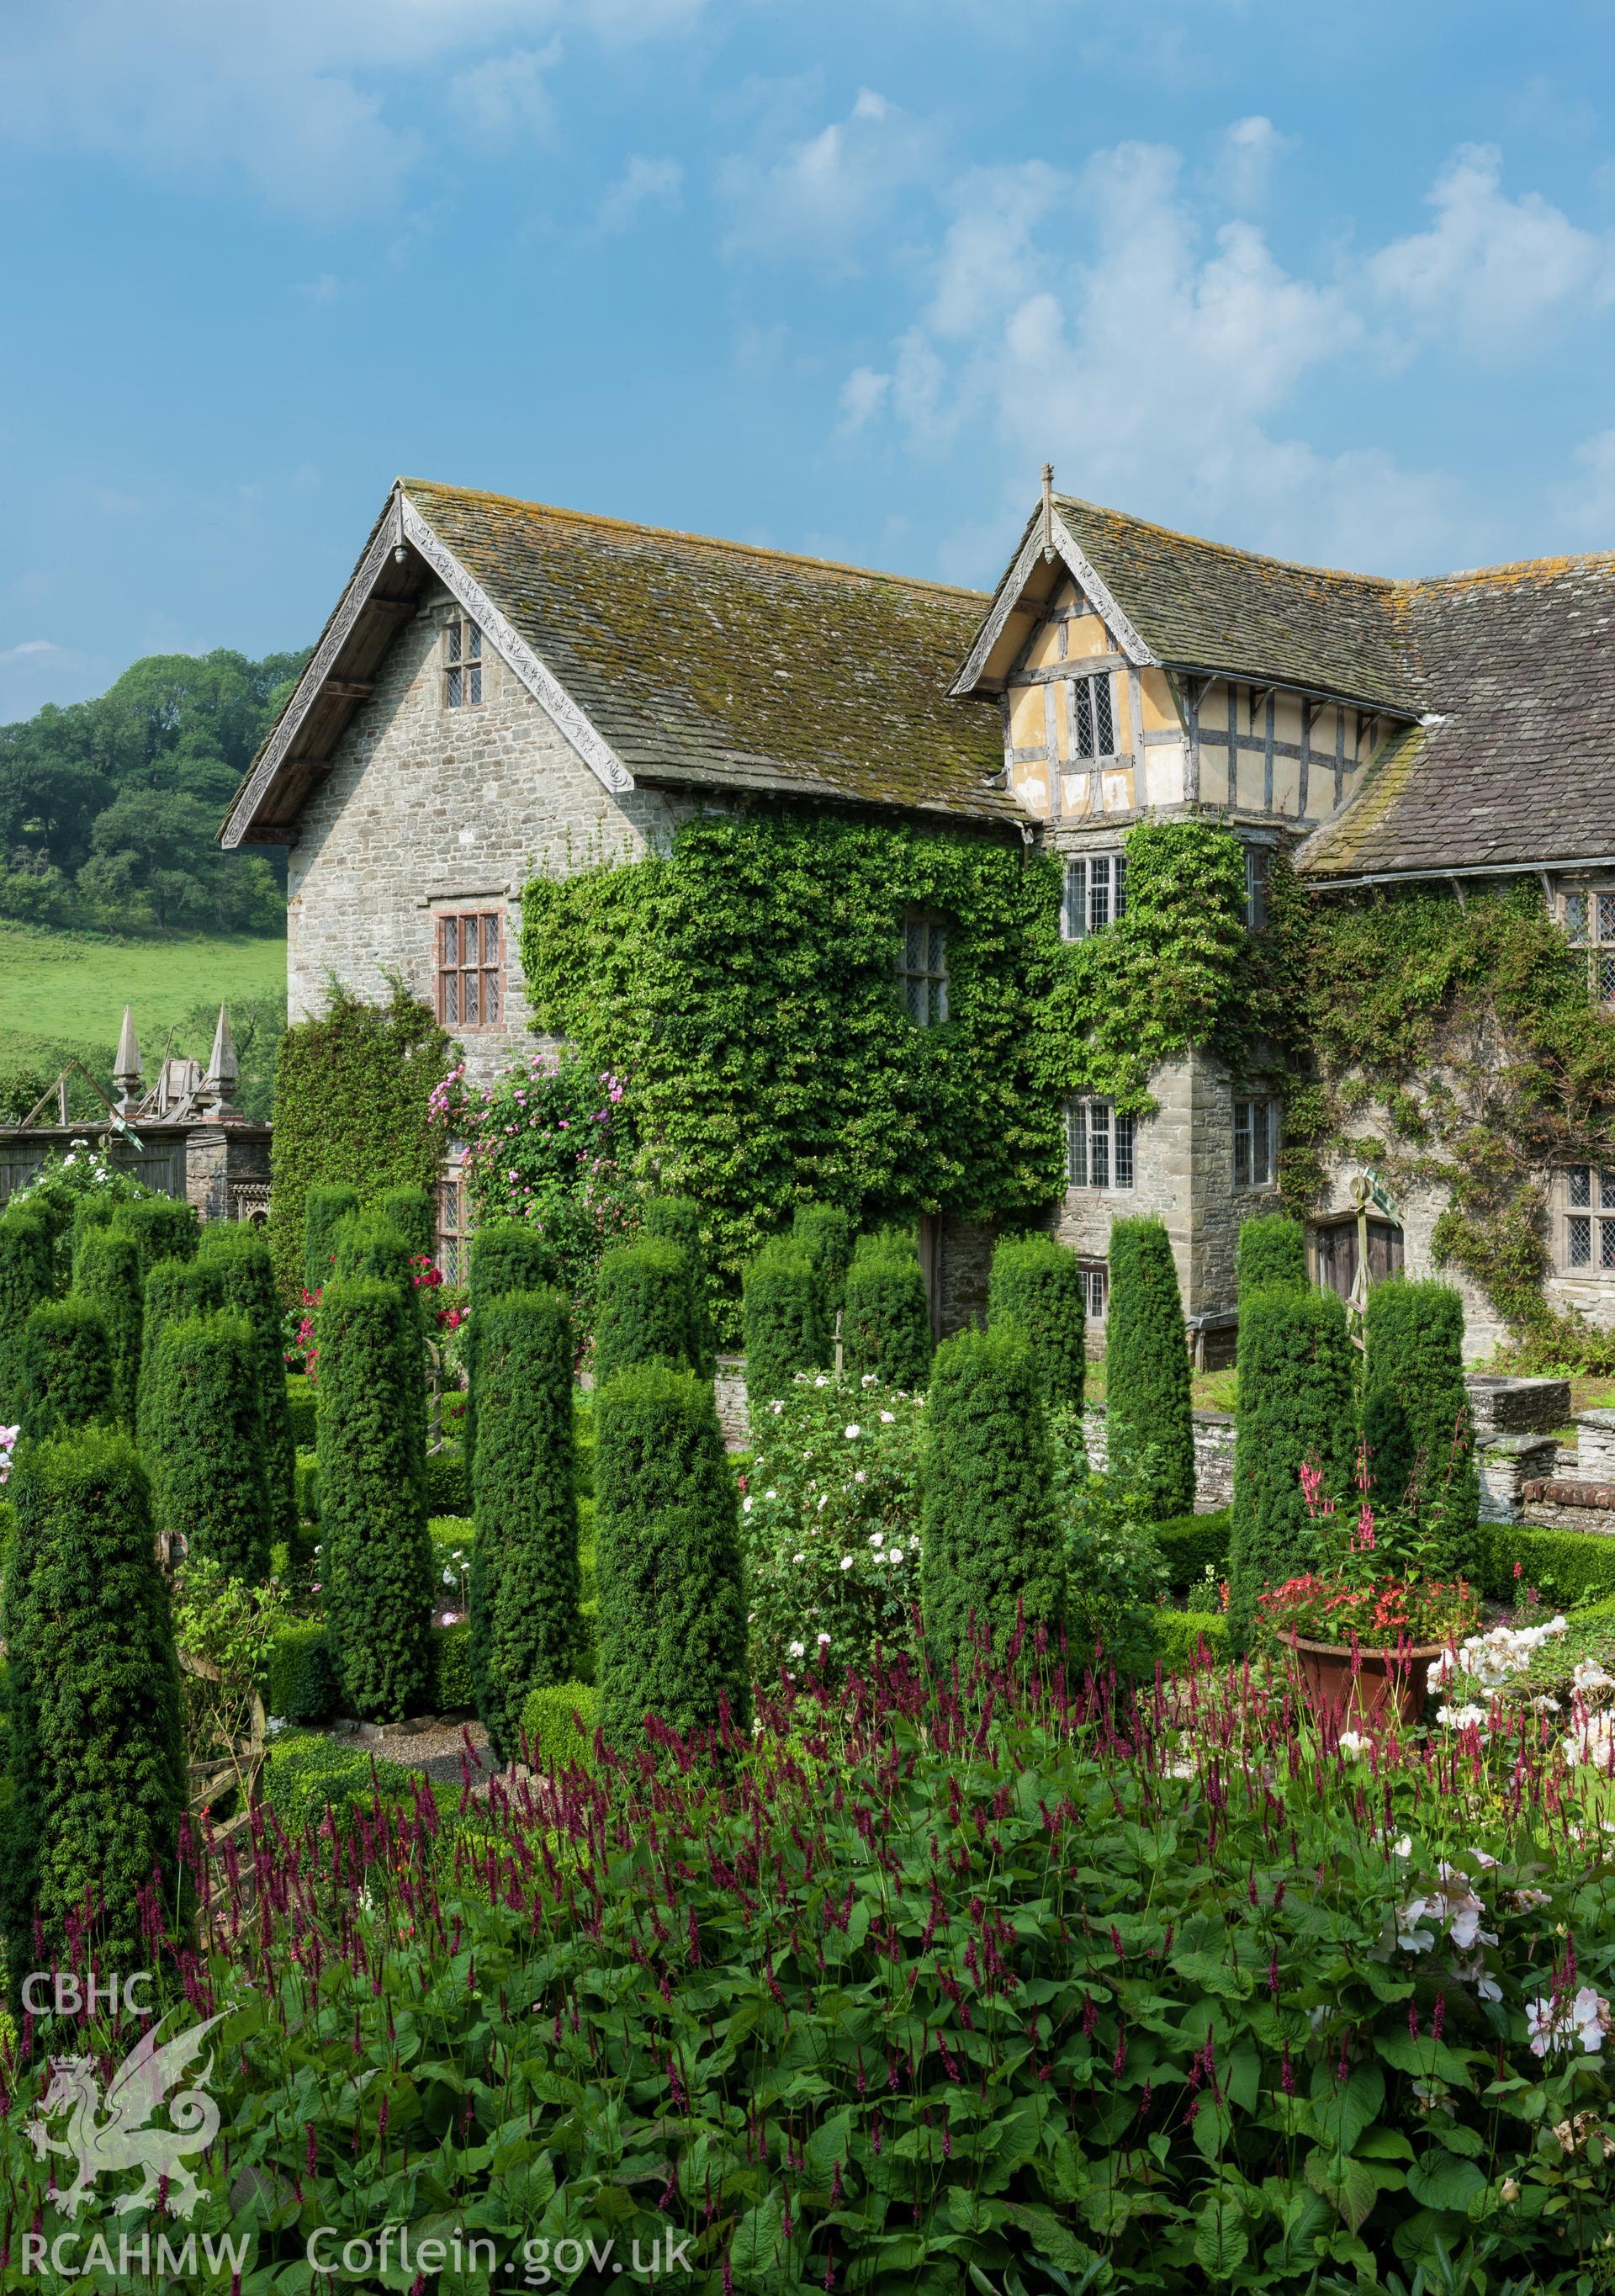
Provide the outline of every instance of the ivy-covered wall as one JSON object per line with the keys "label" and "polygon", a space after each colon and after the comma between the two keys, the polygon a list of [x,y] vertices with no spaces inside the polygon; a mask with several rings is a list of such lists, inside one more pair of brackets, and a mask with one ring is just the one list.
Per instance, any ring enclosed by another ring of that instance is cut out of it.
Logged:
{"label": "ivy-covered wall", "polygon": [[429,1096],[453,1061],[455,1048],[430,1010],[396,986],[387,1004],[370,1005],[337,984],[324,1012],[286,1030],[279,1056],[273,1147],[270,1237],[278,1283],[289,1303],[299,1299],[301,1285],[304,1203],[310,1185],[338,1182],[354,1185],[366,1202],[389,1185],[435,1188],[442,1154],[441,1136],[429,1116]]}
{"label": "ivy-covered wall", "polygon": [[1437,1267],[1470,1279],[1518,1340],[1518,1360],[1529,1368],[1572,1364],[1615,1370],[1615,1335],[1591,1328],[1562,1294],[1551,1261],[1546,1174],[1576,1161],[1615,1161],[1615,1024],[1590,1000],[1584,956],[1572,951],[1535,880],[1493,892],[1422,888],[1363,897],[1313,893],[1281,865],[1271,887],[1270,953],[1292,1062],[1282,1174],[1285,1194],[1298,1213],[1316,1209],[1332,1165],[1373,1166],[1396,1193],[1434,1187],[1446,1200],[1431,1242]]}
{"label": "ivy-covered wall", "polygon": [[[1197,1043],[1241,1060],[1253,1030],[1270,1019],[1271,997],[1242,925],[1243,849],[1226,830],[1195,821],[1147,825],[1130,833],[1127,914],[1103,934],[1070,945],[1061,939],[1059,860],[982,833],[782,813],[693,821],[661,855],[527,886],[521,954],[536,1026],[576,1042],[588,1062],[625,1080],[641,1138],[652,1144],[668,1182],[702,1200],[729,1275],[806,1200],[836,1201],[865,1222],[929,1210],[971,1219],[1037,1218],[1065,1192],[1064,1100],[1095,1090],[1147,1115],[1156,1064]],[[905,1014],[896,968],[907,911],[936,915],[948,925],[949,1019],[942,1027],[917,1028]]]}

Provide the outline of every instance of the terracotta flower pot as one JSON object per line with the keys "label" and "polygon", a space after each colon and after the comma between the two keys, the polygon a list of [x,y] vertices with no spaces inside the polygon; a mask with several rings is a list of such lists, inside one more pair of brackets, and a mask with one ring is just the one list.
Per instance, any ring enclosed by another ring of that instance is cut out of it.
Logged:
{"label": "terracotta flower pot", "polygon": [[1307,1702],[1315,1714],[1332,1714],[1338,1727],[1357,1727],[1382,1719],[1413,1723],[1420,1718],[1427,1693],[1427,1669],[1446,1649],[1446,1644],[1378,1648],[1313,1641],[1286,1630],[1279,1637],[1295,1653]]}

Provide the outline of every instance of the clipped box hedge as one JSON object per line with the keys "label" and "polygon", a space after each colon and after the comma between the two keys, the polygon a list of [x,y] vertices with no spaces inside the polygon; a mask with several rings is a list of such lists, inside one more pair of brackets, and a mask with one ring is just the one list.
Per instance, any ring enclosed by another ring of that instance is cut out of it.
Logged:
{"label": "clipped box hedge", "polygon": [[1225,1664],[1230,1654],[1228,1620],[1222,1614],[1162,1608],[1155,1612],[1156,1652],[1162,1672],[1168,1675],[1193,1669],[1196,1664],[1207,1662],[1201,1656],[1202,1644],[1212,1663]]}
{"label": "clipped box hedge", "polygon": [[433,1627],[429,1633],[427,1704],[437,1714],[475,1709],[475,1692],[471,1669],[469,1622],[463,1619],[452,1627]]}
{"label": "clipped box hedge", "polygon": [[521,1724],[532,1768],[556,1771],[570,1765],[593,1767],[593,1741],[600,1694],[593,1684],[574,1681],[530,1691],[522,1708]]}
{"label": "clipped box hedge", "polygon": [[1211,1513],[1177,1516],[1155,1525],[1152,1533],[1168,1564],[1173,1588],[1187,1588],[1201,1579],[1209,1562],[1220,1577],[1226,1575],[1230,1538],[1231,1510],[1226,1508]]}
{"label": "clipped box hedge", "polygon": [[1482,1525],[1482,1592],[1491,1599],[1506,1603],[1519,1598],[1528,1587],[1537,1587],[1554,1608],[1567,1609],[1579,1602],[1615,1595],[1615,1537],[1578,1530],[1493,1523]]}
{"label": "clipped box hedge", "polygon": [[293,1444],[297,1450],[313,1452],[316,1442],[316,1390],[305,1374],[288,1373],[285,1377],[287,1401]]}
{"label": "clipped box hedge", "polygon": [[319,1735],[288,1734],[272,1747],[262,1774],[264,1799],[288,1832],[318,1823],[328,1810],[341,1818],[357,1803],[368,1803],[376,1787],[387,1799],[414,1800],[416,1775],[399,1764],[374,1756],[358,1744],[338,1742]]}
{"label": "clipped box hedge", "polygon": [[428,1454],[424,1464],[425,1505],[428,1517],[469,1514],[471,1507],[464,1467],[463,1444],[447,1441],[440,1450]]}
{"label": "clipped box hedge", "polygon": [[328,1630],[324,1620],[312,1620],[288,1626],[275,1638],[270,1652],[265,1702],[268,1712],[298,1725],[321,1724],[333,1718],[340,1710],[340,1692]]}

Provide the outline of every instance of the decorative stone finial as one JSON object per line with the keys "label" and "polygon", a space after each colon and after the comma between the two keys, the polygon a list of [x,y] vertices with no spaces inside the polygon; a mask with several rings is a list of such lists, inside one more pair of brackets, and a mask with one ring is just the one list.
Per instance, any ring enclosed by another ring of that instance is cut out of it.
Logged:
{"label": "decorative stone finial", "polygon": [[143,1080],[143,1068],[130,1005],[125,1005],[114,1064],[114,1079],[120,1092],[119,1114],[128,1115],[139,1100]]}
{"label": "decorative stone finial", "polygon": [[226,1006],[221,1002],[208,1070],[203,1081],[203,1096],[211,1111],[223,1113],[231,1105],[234,1089],[239,1080],[239,1065],[234,1051],[228,1021]]}
{"label": "decorative stone finial", "polygon": [[1053,470],[1052,463],[1045,461],[1041,471],[1042,490],[1042,547],[1045,560],[1052,562],[1056,554],[1053,532]]}

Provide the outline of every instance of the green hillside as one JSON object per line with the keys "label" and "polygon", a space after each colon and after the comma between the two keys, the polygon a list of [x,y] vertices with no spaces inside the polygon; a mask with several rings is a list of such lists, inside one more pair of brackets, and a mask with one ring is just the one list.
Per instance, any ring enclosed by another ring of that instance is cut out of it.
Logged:
{"label": "green hillside", "polygon": [[[285,942],[267,935],[177,934],[127,939],[35,928],[0,921],[0,1116],[16,1117],[75,1053],[107,1086],[123,1008],[130,1004],[149,1078],[166,1049],[205,1059],[218,1002],[228,1004],[243,1072],[243,1103],[253,1115],[267,1114],[266,1067],[284,1018]],[[94,1097],[82,1088],[72,1112],[89,1113]]]}

